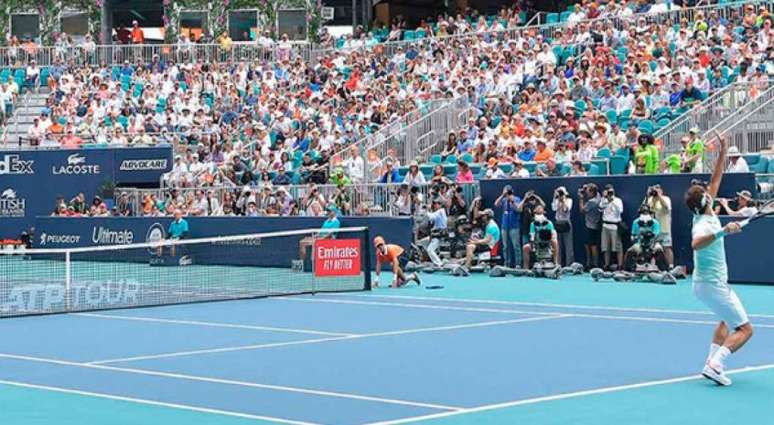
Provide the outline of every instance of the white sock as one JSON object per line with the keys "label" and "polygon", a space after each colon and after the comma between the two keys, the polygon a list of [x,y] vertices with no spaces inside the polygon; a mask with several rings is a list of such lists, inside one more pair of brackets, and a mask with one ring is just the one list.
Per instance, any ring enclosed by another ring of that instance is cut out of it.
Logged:
{"label": "white sock", "polygon": [[708,363],[710,362],[717,351],[721,346],[715,343],[712,343],[710,347],[709,354],[706,360],[707,364]]}
{"label": "white sock", "polygon": [[727,357],[732,353],[730,351],[726,346],[721,346],[714,355],[710,362],[711,366],[718,367],[722,370],[725,369],[725,361]]}

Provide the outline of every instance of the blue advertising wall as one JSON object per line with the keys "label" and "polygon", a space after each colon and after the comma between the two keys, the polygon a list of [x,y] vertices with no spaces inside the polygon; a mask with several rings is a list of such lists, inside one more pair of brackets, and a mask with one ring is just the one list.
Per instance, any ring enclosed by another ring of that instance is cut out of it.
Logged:
{"label": "blue advertising wall", "polygon": [[172,147],[155,147],[149,148],[89,149],[71,150],[36,150],[0,151],[0,238],[14,238],[34,224],[34,217],[51,214],[57,196],[64,196],[67,201],[80,192],[84,193],[89,202],[96,194],[108,199],[113,196],[113,188],[119,185],[158,184],[162,174],[172,169]]}
{"label": "blue advertising wall", "polygon": [[[684,194],[693,179],[707,181],[711,178],[709,174],[677,174],[673,175],[633,176],[566,177],[554,178],[495,180],[481,180],[481,189],[484,205],[492,207],[495,201],[502,193],[504,186],[510,184],[517,195],[522,196],[529,190],[534,190],[547,204],[547,216],[553,220],[555,214],[549,209],[554,190],[560,186],[565,186],[573,200],[572,221],[576,261],[585,262],[585,253],[583,245],[585,232],[584,217],[579,211],[578,188],[587,183],[594,183],[601,191],[607,183],[615,186],[616,196],[621,198],[624,204],[624,220],[630,224],[637,216],[637,211],[643,200],[648,187],[659,183],[666,194],[671,198],[673,210],[672,221],[673,248],[675,256],[675,264],[692,267],[692,251],[690,247],[692,218],[692,214],[684,204]],[[756,193],[755,177],[751,172],[742,174],[726,174],[723,178],[719,196],[731,198],[739,191],[745,189]],[[499,223],[501,211],[495,207],[496,217]],[[728,248],[729,256],[734,252],[732,248]]]}
{"label": "blue advertising wall", "polygon": [[[34,243],[36,248],[68,248],[104,245],[143,243],[147,241],[152,231],[161,231],[165,233],[172,218],[126,217],[75,218],[51,217],[38,217],[35,224],[36,232]],[[189,238],[198,238],[319,228],[325,219],[321,217],[188,217],[190,232]],[[413,236],[413,219],[404,217],[341,217],[341,227],[368,227],[371,240],[375,235],[381,235],[390,243],[398,244],[406,249],[410,247]],[[291,238],[271,252],[271,258],[267,258],[265,263],[258,262],[258,265],[289,265],[288,259],[297,257],[299,238]],[[218,256],[222,260],[226,251],[236,264],[240,262],[239,247],[234,245],[221,246],[217,245],[207,247],[215,251],[197,253],[197,263],[208,255]],[[249,264],[256,264],[253,258]],[[376,264],[373,257],[371,264]]]}
{"label": "blue advertising wall", "polygon": [[[728,261],[729,282],[774,284],[774,251],[771,247],[774,240],[774,217],[767,217],[759,220],[746,227],[741,234],[730,235],[725,238],[725,248]],[[737,218],[721,217],[721,222],[725,224],[730,221],[738,220]]]}

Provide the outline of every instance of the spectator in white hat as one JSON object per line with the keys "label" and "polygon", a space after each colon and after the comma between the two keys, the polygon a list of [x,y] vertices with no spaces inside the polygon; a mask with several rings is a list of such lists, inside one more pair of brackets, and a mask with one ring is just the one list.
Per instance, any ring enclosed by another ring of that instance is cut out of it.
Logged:
{"label": "spectator in white hat", "polygon": [[729,164],[726,172],[735,173],[745,173],[750,172],[749,167],[745,159],[741,155],[737,146],[731,146],[728,151]]}

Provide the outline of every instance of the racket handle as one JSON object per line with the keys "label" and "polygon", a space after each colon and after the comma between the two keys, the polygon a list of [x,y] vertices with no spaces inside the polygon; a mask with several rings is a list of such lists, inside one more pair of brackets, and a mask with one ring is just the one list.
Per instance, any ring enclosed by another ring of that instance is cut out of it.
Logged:
{"label": "racket handle", "polygon": [[739,224],[740,228],[744,228],[746,226],[750,223],[750,219],[749,218],[739,222]]}

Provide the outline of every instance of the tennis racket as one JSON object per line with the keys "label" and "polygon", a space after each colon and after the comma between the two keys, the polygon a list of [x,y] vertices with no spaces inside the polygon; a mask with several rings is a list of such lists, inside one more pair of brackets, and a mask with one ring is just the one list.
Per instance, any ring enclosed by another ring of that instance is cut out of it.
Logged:
{"label": "tennis racket", "polygon": [[758,208],[758,212],[752,216],[740,222],[739,223],[741,228],[743,228],[752,222],[764,217],[774,215],[774,199],[768,201],[762,205]]}

